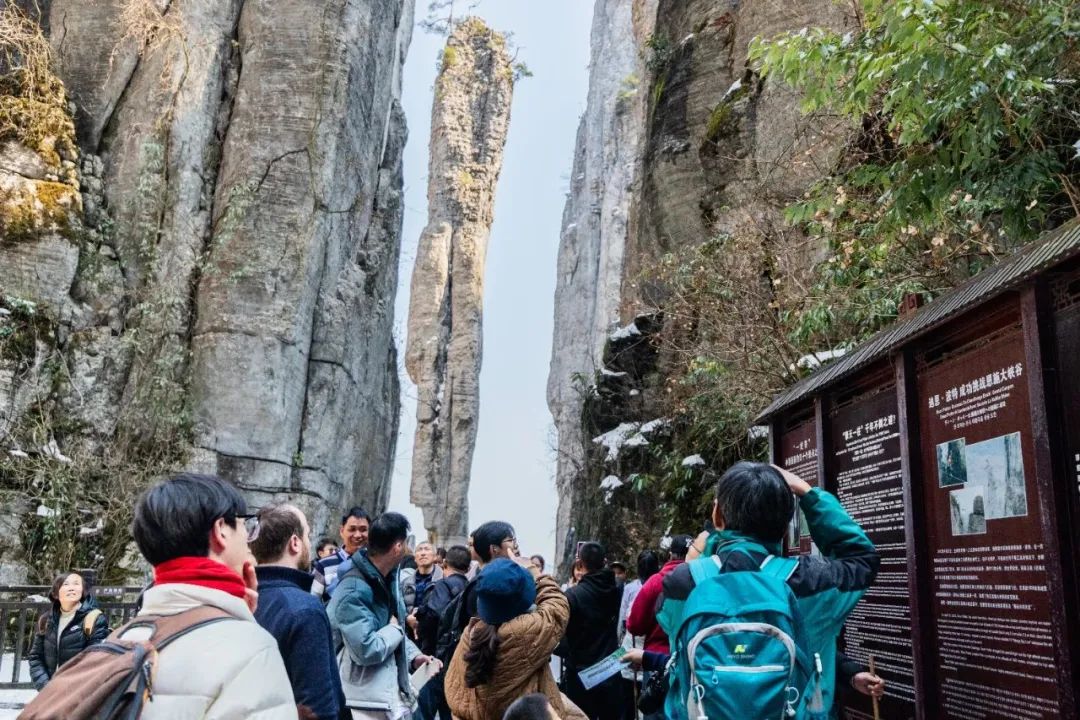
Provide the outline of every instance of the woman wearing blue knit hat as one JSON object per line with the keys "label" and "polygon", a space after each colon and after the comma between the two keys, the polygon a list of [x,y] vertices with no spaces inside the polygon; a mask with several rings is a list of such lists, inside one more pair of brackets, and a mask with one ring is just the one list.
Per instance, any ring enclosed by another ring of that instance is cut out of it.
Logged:
{"label": "woman wearing blue knit hat", "polygon": [[478,577],[476,584],[478,617],[472,620],[456,650],[446,675],[446,696],[454,717],[460,720],[498,720],[515,700],[531,693],[543,693],[560,719],[585,719],[584,714],[559,691],[550,669],[550,656],[564,633],[569,617],[569,604],[553,577],[540,575],[534,566],[514,554],[510,559],[498,559],[487,565]]}

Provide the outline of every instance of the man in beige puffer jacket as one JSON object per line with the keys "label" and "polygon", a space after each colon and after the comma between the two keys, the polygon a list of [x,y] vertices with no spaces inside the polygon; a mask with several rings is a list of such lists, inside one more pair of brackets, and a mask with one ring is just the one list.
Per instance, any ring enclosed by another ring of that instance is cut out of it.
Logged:
{"label": "man in beige puffer jacket", "polygon": [[[172,477],[147,491],[138,501],[132,531],[140,551],[155,568],[155,584],[144,593],[140,615],[170,615],[205,606],[221,609],[228,616],[182,635],[160,652],[153,681],[153,693],[142,714],[142,720],[296,720],[298,713],[287,674],[275,639],[255,622],[253,614],[257,599],[255,576],[247,543],[257,532],[257,523],[247,527],[246,502],[235,487],[217,477],[185,474]],[[146,639],[150,632],[147,628],[132,628],[123,639]]]}

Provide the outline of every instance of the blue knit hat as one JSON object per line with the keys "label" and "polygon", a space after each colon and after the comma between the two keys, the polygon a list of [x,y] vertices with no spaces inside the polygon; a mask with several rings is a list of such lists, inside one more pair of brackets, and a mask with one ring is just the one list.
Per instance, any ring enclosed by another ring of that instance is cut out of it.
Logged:
{"label": "blue knit hat", "polygon": [[535,582],[530,572],[511,560],[504,558],[500,558],[487,565],[480,574],[476,582],[477,600],[477,610],[480,618],[489,625],[499,625],[527,612],[534,603],[536,595]]}

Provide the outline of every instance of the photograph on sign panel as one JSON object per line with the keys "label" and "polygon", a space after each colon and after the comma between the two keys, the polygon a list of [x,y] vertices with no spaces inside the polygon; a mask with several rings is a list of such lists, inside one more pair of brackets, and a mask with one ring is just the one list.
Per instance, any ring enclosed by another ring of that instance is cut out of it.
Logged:
{"label": "photograph on sign panel", "polygon": [[946,487],[963,484],[968,481],[965,456],[965,438],[960,438],[936,445],[936,451],[939,487]]}
{"label": "photograph on sign panel", "polygon": [[966,464],[969,481],[978,483],[986,488],[985,503],[986,520],[1025,516],[1028,512],[1025,478],[1020,438],[1017,432],[966,446]]}
{"label": "photograph on sign panel", "polygon": [[953,536],[982,534],[986,533],[985,496],[985,487],[972,485],[950,492],[950,508],[952,532]]}

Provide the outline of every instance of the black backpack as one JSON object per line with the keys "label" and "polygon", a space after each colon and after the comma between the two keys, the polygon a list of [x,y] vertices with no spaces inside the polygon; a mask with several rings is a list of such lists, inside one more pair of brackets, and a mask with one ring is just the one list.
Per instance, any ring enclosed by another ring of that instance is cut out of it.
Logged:
{"label": "black backpack", "polygon": [[467,598],[470,594],[476,581],[474,579],[467,584],[451,601],[444,610],[440,618],[436,646],[436,657],[448,667],[461,637],[471,618],[467,616],[466,605]]}

